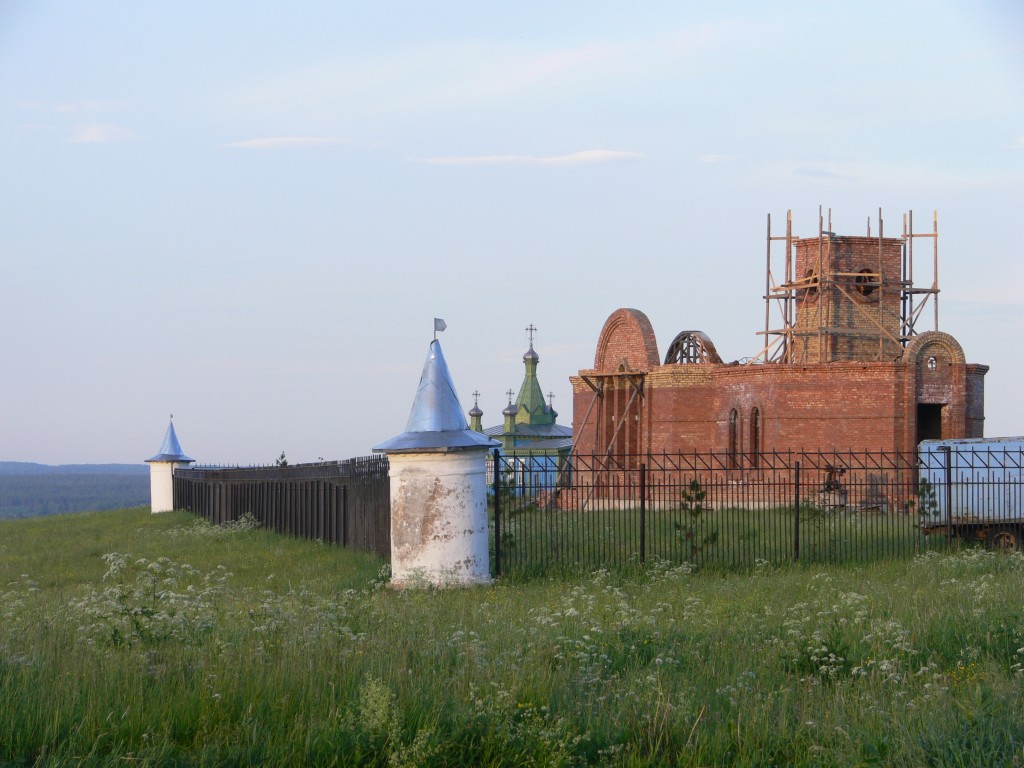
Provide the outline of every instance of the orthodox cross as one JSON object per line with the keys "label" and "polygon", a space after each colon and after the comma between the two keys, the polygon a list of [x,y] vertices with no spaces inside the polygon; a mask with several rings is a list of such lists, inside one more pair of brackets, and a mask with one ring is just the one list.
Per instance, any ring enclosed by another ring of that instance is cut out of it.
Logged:
{"label": "orthodox cross", "polygon": [[534,339],[534,335],[537,330],[532,323],[525,329],[529,336],[529,341],[531,348]]}
{"label": "orthodox cross", "polygon": [[478,401],[480,393],[478,391],[474,391],[471,396],[474,396],[474,402],[475,406],[478,406]]}
{"label": "orthodox cross", "polygon": [[553,392],[549,392],[548,399],[549,397],[549,409],[553,409],[553,400],[554,396]]}
{"label": "orthodox cross", "polygon": [[509,400],[508,401],[510,406],[512,403],[512,399],[514,392],[511,388],[506,393],[508,396]]}

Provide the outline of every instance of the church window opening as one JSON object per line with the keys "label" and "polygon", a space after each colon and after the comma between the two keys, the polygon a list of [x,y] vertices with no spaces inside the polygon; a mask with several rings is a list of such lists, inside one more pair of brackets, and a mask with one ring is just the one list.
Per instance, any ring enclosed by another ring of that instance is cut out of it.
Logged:
{"label": "church window opening", "polygon": [[759,468],[761,461],[761,449],[760,445],[761,437],[761,422],[760,413],[758,408],[754,408],[751,413],[750,422],[750,443],[751,465],[755,468]]}
{"label": "church window opening", "polygon": [[855,286],[859,295],[864,298],[870,298],[875,293],[878,283],[874,273],[867,269],[862,269],[855,278]]}

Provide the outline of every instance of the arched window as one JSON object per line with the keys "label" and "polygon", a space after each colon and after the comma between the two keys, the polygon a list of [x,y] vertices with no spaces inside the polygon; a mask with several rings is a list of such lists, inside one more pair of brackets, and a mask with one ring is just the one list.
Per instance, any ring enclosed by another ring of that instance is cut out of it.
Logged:
{"label": "arched window", "polygon": [[749,448],[752,467],[756,468],[760,467],[761,461],[761,420],[760,413],[758,408],[754,408],[751,413],[750,420],[750,444]]}
{"label": "arched window", "polygon": [[732,409],[729,414],[728,433],[727,462],[728,469],[736,469],[739,465],[738,457],[739,441],[738,430],[739,424],[738,413],[736,409]]}
{"label": "arched window", "polygon": [[816,298],[818,289],[818,277],[813,268],[806,271],[803,279],[797,283],[798,287],[796,291],[796,296],[798,300],[812,301]]}
{"label": "arched window", "polygon": [[880,287],[880,277],[878,276],[869,269],[861,269],[855,277],[855,288],[858,295],[864,300],[876,299],[879,297],[875,293],[876,289]]}

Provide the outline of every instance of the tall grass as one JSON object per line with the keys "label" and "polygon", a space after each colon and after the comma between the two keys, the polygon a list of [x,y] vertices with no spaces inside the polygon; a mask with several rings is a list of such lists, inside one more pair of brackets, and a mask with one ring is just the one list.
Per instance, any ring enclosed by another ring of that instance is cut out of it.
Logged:
{"label": "tall grass", "polygon": [[657,560],[624,572],[597,571],[564,579],[501,580],[492,586],[457,590],[391,590],[379,559],[318,544],[279,538],[245,523],[218,529],[179,513],[155,516],[136,510],[0,523],[0,761],[17,765],[624,765],[1024,765],[1024,615],[1024,558],[971,550],[864,567],[773,567],[761,561],[749,575],[704,575]]}

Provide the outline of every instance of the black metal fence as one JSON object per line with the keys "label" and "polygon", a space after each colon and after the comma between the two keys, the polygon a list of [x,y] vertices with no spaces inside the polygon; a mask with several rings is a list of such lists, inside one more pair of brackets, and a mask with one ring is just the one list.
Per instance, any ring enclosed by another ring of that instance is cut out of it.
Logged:
{"label": "black metal fence", "polygon": [[1003,549],[1019,549],[1021,533],[1021,449],[1012,450],[893,453],[699,453],[680,455],[607,456],[575,455],[561,461],[549,456],[490,456],[496,571],[501,572],[548,572],[553,569],[615,567],[657,558],[701,566],[750,567],[759,561],[866,562],[916,554],[930,548],[948,546],[951,539],[983,540]]}
{"label": "black metal fence", "polygon": [[360,550],[374,552],[390,559],[390,493],[387,456],[370,456],[342,461],[275,467],[245,468],[179,468],[174,470],[173,481],[174,507],[188,510],[217,524],[234,521],[247,514],[272,531],[300,538],[317,539]]}
{"label": "black metal fence", "polygon": [[[912,555],[956,541],[981,541],[1000,549],[1019,550],[1024,536],[1024,448],[947,448],[911,453],[706,453],[629,456],[572,455],[568,457],[491,454],[489,461],[494,573],[544,573],[563,570],[624,567],[654,558],[699,566],[746,568],[764,562],[868,562]],[[373,456],[337,462],[261,468],[195,468],[174,470],[174,504],[218,524],[249,515],[269,529],[285,535],[325,541],[390,557],[390,492],[387,457]]]}

